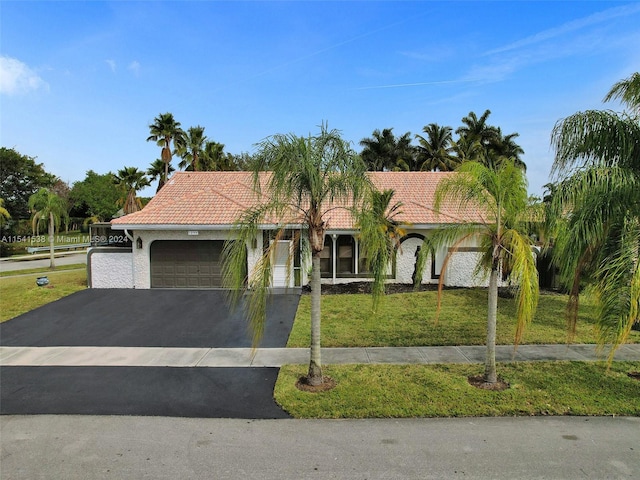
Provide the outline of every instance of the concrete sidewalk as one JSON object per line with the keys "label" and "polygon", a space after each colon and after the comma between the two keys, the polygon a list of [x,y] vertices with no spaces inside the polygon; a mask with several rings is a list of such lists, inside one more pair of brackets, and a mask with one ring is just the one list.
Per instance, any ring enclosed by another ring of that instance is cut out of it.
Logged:
{"label": "concrete sidewalk", "polygon": [[[144,347],[20,347],[0,346],[0,366],[124,366],[147,367],[279,367],[285,364],[306,364],[309,358],[309,348],[260,348],[254,351],[250,348],[178,348]],[[485,361],[485,346],[437,346],[433,347],[377,347],[355,348],[322,348],[322,360],[324,364],[426,364],[449,363],[481,363]],[[597,354],[595,345],[573,344],[574,345],[522,345],[514,352],[513,345],[496,346],[496,358],[498,362],[559,360],[580,361],[592,361],[603,360],[605,356]],[[614,360],[623,361],[640,361],[640,344],[629,344],[619,347]]]}

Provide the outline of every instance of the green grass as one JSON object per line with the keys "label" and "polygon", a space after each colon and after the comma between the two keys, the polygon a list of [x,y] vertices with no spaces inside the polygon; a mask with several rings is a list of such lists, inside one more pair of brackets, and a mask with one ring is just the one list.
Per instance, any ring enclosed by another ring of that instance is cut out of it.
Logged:
{"label": "green grass", "polygon": [[[54,301],[73,293],[87,288],[86,270],[60,271],[53,271],[48,270],[41,272],[23,276],[16,276],[0,278],[0,323]],[[41,287],[36,285],[36,278],[46,273],[50,281],[49,286]]]}
{"label": "green grass", "polygon": [[482,367],[477,365],[336,365],[324,367],[324,373],[338,382],[333,390],[320,393],[310,393],[297,390],[295,380],[306,373],[306,367],[298,365],[281,367],[275,389],[274,396],[278,404],[295,418],[391,418],[536,415],[640,415],[640,381],[629,377],[627,372],[640,370],[640,362],[614,362],[609,371],[602,362],[541,362],[499,364],[498,374],[511,385],[505,391],[487,391],[471,386],[466,378],[482,373]]}
{"label": "green grass", "polygon": [[[442,308],[438,322],[435,321],[437,292],[432,291],[392,294],[385,297],[375,316],[371,311],[371,297],[364,294],[323,295],[322,300],[322,345],[326,347],[399,346],[466,345],[484,345],[486,338],[487,289],[453,289],[444,291],[442,298]],[[568,296],[551,293],[542,293],[535,318],[527,329],[522,343],[537,344],[559,344],[567,342],[567,332],[564,314]],[[292,331],[288,343],[288,347],[308,347],[310,326],[310,296],[304,295],[301,299]],[[513,344],[515,332],[515,302],[511,299],[500,298],[498,307],[497,344]],[[574,341],[578,343],[596,343],[594,305],[581,298],[578,328]],[[629,343],[640,343],[640,332],[631,332]]]}

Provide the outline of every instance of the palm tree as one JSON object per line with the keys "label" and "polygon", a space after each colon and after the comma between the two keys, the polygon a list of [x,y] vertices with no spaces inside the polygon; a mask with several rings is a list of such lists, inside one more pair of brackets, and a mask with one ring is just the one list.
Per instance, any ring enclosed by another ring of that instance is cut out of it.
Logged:
{"label": "palm tree", "polygon": [[204,150],[202,158],[202,171],[235,171],[238,169],[234,159],[233,155],[224,152],[225,145],[214,141],[207,141]]}
{"label": "palm tree", "polygon": [[[165,162],[161,159],[156,159],[150,166],[145,173],[149,176],[150,181],[154,181],[158,180],[158,185],[156,190],[156,194],[163,187],[166,182],[165,172],[166,170],[166,166]],[[174,173],[175,169],[172,165],[168,164],[168,174]]]}
{"label": "palm tree", "polygon": [[479,118],[473,111],[461,119],[464,125],[458,128],[455,133],[461,137],[467,138],[472,141],[479,141],[483,147],[487,147],[495,140],[498,135],[498,131],[496,127],[490,126],[487,121],[491,111],[487,109]]}
{"label": "palm tree", "polygon": [[232,303],[237,303],[245,291],[249,292],[247,312],[254,334],[254,346],[260,340],[264,328],[266,292],[271,280],[271,268],[276,242],[266,249],[256,267],[247,280],[245,274],[247,255],[247,246],[254,242],[265,219],[280,219],[273,238],[280,239],[292,225],[301,225],[304,236],[301,240],[304,248],[310,251],[312,264],[311,277],[311,344],[309,368],[306,382],[311,385],[323,384],[320,343],[321,299],[320,255],[323,249],[325,233],[330,213],[350,199],[357,205],[369,183],[363,164],[347,142],[342,139],[338,131],[329,129],[323,124],[318,135],[305,138],[290,134],[278,134],[267,138],[258,144],[258,152],[254,167],[254,185],[259,191],[261,179],[266,179],[266,202],[247,209],[238,221],[234,239],[226,243],[224,273],[225,282],[232,293]]}
{"label": "palm tree", "polygon": [[35,233],[40,222],[46,222],[48,225],[48,229],[50,257],[50,268],[55,270],[54,242],[55,229],[60,227],[62,221],[68,222],[67,206],[65,201],[50,190],[46,188],[41,188],[35,194],[31,195],[28,202],[29,208],[32,213],[32,228]]}
{"label": "palm tree", "polygon": [[365,138],[360,141],[360,144],[363,148],[361,156],[366,166],[368,171],[386,171],[394,169],[401,161],[410,166],[413,164],[414,151],[411,142],[410,133],[408,132],[397,138],[393,133],[393,128],[386,128],[381,131],[377,129],[373,132],[372,137]]}
{"label": "palm tree", "polygon": [[417,147],[417,155],[421,170],[432,171],[453,171],[459,163],[453,153],[452,140],[452,128],[447,126],[441,126],[436,123],[432,123],[422,128],[427,137],[417,134],[415,136],[419,143]]}
{"label": "palm tree", "polygon": [[142,209],[142,205],[140,199],[136,197],[136,192],[150,185],[150,180],[146,177],[145,172],[141,171],[136,167],[125,167],[117,172],[114,176],[114,182],[117,187],[121,189],[123,196],[118,203],[123,206],[124,215],[133,213]]}
{"label": "palm tree", "polygon": [[618,99],[629,111],[619,113],[609,110],[591,110],[577,113],[559,121],[553,129],[552,144],[556,152],[553,171],[558,181],[553,197],[553,203],[557,230],[554,257],[563,281],[570,290],[567,318],[571,331],[575,330],[581,288],[586,281],[599,305],[597,324],[600,345],[612,344],[609,355],[611,361],[617,347],[625,342],[634,323],[640,318],[640,74],[636,73],[615,84],[603,101]]}
{"label": "palm tree", "polygon": [[160,114],[154,119],[154,123],[149,125],[150,135],[146,141],[154,141],[161,149],[161,158],[165,164],[165,180],[168,178],[169,168],[172,158],[172,141],[174,150],[180,149],[184,144],[185,133],[180,127],[181,123],[176,121],[171,113]]}
{"label": "palm tree", "polygon": [[[495,350],[498,289],[499,274],[506,275],[515,292],[517,307],[517,325],[515,337],[515,346],[521,341],[524,330],[533,317],[538,299],[538,277],[534,256],[532,251],[533,243],[529,236],[527,226],[531,219],[531,213],[528,206],[527,182],[523,171],[511,161],[505,161],[495,169],[478,162],[465,162],[458,169],[459,174],[442,180],[436,190],[434,207],[438,211],[448,201],[452,207],[461,211],[471,208],[484,213],[484,221],[480,223],[461,223],[439,229],[427,240],[429,248],[423,248],[420,253],[423,258],[419,263],[423,265],[424,257],[437,248],[453,245],[444,262],[443,273],[452,254],[466,241],[478,241],[481,257],[476,267],[476,274],[483,273],[489,275],[486,352],[484,382],[491,384],[497,383]],[[439,299],[441,294],[445,274],[440,276]],[[415,283],[420,284],[421,267]]]}
{"label": "palm tree", "polygon": [[184,138],[184,143],[177,148],[177,153],[182,159],[177,167],[190,171],[198,171],[202,170],[199,160],[203,154],[205,145],[207,138],[204,134],[204,127],[198,126],[189,128]]}
{"label": "palm tree", "polygon": [[373,282],[372,286],[373,300],[373,312],[377,310],[378,303],[385,293],[385,280],[395,252],[400,248],[401,239],[406,235],[405,224],[395,219],[401,212],[402,203],[391,204],[394,193],[392,189],[381,191],[373,189],[365,200],[364,205],[358,207],[353,214],[357,221],[357,225],[360,231],[360,257],[366,259],[366,267],[368,271],[373,272]]}

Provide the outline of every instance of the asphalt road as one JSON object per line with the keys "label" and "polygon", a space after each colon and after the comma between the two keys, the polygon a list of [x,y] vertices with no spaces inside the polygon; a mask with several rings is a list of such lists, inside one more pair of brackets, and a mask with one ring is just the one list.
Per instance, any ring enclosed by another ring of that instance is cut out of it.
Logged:
{"label": "asphalt road", "polygon": [[[4,272],[15,271],[17,274],[21,270],[40,268],[49,268],[50,264],[49,258],[42,255],[37,255],[33,257],[21,257],[21,260],[11,260],[5,259],[0,262],[0,272]],[[56,266],[82,264],[86,264],[87,259],[87,255],[86,251],[81,253],[72,253],[61,255],[56,255],[55,262]]]}
{"label": "asphalt road", "polygon": [[121,478],[176,479],[394,479],[640,479],[640,419],[619,417],[551,417],[343,420],[266,420],[194,419],[133,417],[37,416],[0,417],[2,451],[0,473],[2,480],[59,478],[84,480]]}

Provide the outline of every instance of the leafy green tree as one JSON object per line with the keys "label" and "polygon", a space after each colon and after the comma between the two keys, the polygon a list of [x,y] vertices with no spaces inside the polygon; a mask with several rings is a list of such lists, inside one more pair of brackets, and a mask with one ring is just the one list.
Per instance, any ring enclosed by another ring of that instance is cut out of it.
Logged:
{"label": "leafy green tree", "polygon": [[377,129],[373,132],[372,137],[368,137],[361,140],[360,144],[363,148],[361,155],[368,171],[385,171],[392,170],[402,163],[409,169],[415,164],[415,153],[414,149],[411,145],[411,139],[409,131],[396,139],[393,133],[393,128],[386,128],[381,131]]}
{"label": "leafy green tree", "polygon": [[454,171],[459,162],[453,152],[452,139],[452,128],[447,126],[441,126],[436,123],[432,123],[422,128],[427,137],[417,134],[415,137],[420,144],[416,147],[418,162],[422,171]]}
{"label": "leafy green tree", "polygon": [[628,110],[619,113],[609,110],[590,110],[574,114],[557,122],[552,133],[552,145],[556,151],[553,172],[557,180],[552,201],[556,230],[556,241],[554,245],[554,260],[560,271],[561,278],[570,291],[567,315],[570,331],[575,331],[581,287],[586,283],[599,306],[597,323],[600,346],[611,344],[609,358],[611,362],[617,346],[625,342],[634,323],[640,320],[640,73],[636,73],[615,84],[603,101],[619,100]]}
{"label": "leafy green tree", "polygon": [[4,199],[0,198],[0,227],[4,227],[6,221],[10,219],[11,217],[10,213],[8,211],[4,206]]}
{"label": "leafy green tree", "polygon": [[46,172],[42,164],[36,163],[35,158],[21,154],[12,148],[0,147],[0,198],[4,199],[6,208],[14,220],[29,218],[30,214],[28,203],[29,197],[35,193],[41,188],[47,188],[52,186],[56,180],[55,176]]}
{"label": "leafy green tree", "polygon": [[165,180],[168,178],[169,168],[172,158],[172,144],[175,151],[179,151],[185,145],[185,133],[181,128],[181,124],[174,119],[173,114],[169,113],[160,114],[154,119],[154,123],[149,125],[150,135],[146,141],[154,141],[161,149],[161,158],[165,165]]}
{"label": "leafy green tree", "polygon": [[44,223],[48,224],[48,230],[50,250],[50,268],[55,269],[54,241],[55,237],[55,229],[60,227],[62,220],[68,221],[67,205],[65,201],[51,190],[46,188],[42,188],[37,192],[30,196],[28,204],[32,214],[32,227],[35,234],[40,223]]}
{"label": "leafy green tree", "polygon": [[204,170],[200,163],[200,159],[203,155],[207,138],[204,132],[205,128],[198,125],[198,126],[189,128],[184,138],[184,143],[177,148],[177,153],[182,159],[177,167],[190,171],[197,171]]}
{"label": "leafy green tree", "polygon": [[202,161],[203,166],[201,170],[208,171],[236,171],[238,168],[233,155],[228,153],[224,152],[225,145],[214,141],[207,141],[205,145]]}
{"label": "leafy green tree", "polygon": [[[162,159],[156,159],[150,166],[147,170],[147,174],[152,182],[158,180],[158,185],[156,190],[156,194],[163,187],[166,182],[165,174],[165,170],[166,164]],[[172,165],[168,165],[168,174],[174,173],[175,169]]]}
{"label": "leafy green tree", "polygon": [[142,207],[141,200],[135,195],[138,191],[150,185],[149,179],[146,177],[145,172],[141,171],[136,167],[125,167],[117,172],[113,177],[114,182],[121,192],[121,196],[119,200],[119,205],[122,205],[123,209],[125,215],[139,211]]}
{"label": "leafy green tree", "polygon": [[[538,298],[538,275],[528,228],[532,213],[528,206],[527,182],[523,170],[510,161],[505,161],[495,168],[476,162],[465,162],[456,170],[459,174],[442,180],[436,189],[435,208],[438,212],[445,203],[460,211],[471,209],[482,212],[486,215],[481,223],[465,222],[444,227],[438,230],[428,239],[429,244],[419,252],[422,258],[419,264],[424,265],[424,257],[436,248],[452,245],[452,249],[444,260],[443,273],[440,278],[439,297],[442,291],[446,266],[451,255],[466,241],[478,241],[481,255],[475,274],[483,273],[489,276],[486,351],[484,381],[490,384],[497,383],[495,352],[498,288],[500,273],[507,276],[511,285],[515,289],[517,325],[515,337],[515,345],[521,341],[525,328],[533,318]],[[421,268],[419,268],[416,283],[420,283]]]}
{"label": "leafy green tree", "polygon": [[267,291],[270,283],[273,259],[277,242],[273,242],[264,252],[253,272],[246,279],[247,246],[254,242],[265,219],[278,219],[278,225],[274,233],[274,239],[283,238],[287,229],[292,225],[302,225],[302,231],[306,237],[302,242],[310,251],[312,264],[311,277],[311,345],[309,369],[306,381],[312,385],[323,384],[320,344],[321,298],[320,256],[323,249],[328,219],[332,212],[350,199],[356,204],[360,203],[364,191],[369,185],[363,164],[347,142],[342,139],[339,132],[322,125],[319,134],[305,138],[290,134],[279,134],[267,138],[258,144],[258,152],[254,166],[254,186],[259,190],[261,179],[266,179],[264,202],[246,210],[236,224],[234,240],[226,243],[224,272],[225,284],[233,291],[232,303],[237,303],[242,297],[244,292],[248,292],[248,317],[254,333],[254,346],[260,340],[264,327]]}
{"label": "leafy green tree", "polygon": [[86,172],[85,180],[74,182],[69,193],[69,200],[71,204],[71,215],[81,217],[92,218],[98,221],[107,221],[115,216],[119,208],[117,204],[120,197],[118,190],[114,188],[113,177],[113,173],[99,174],[91,170]]}

